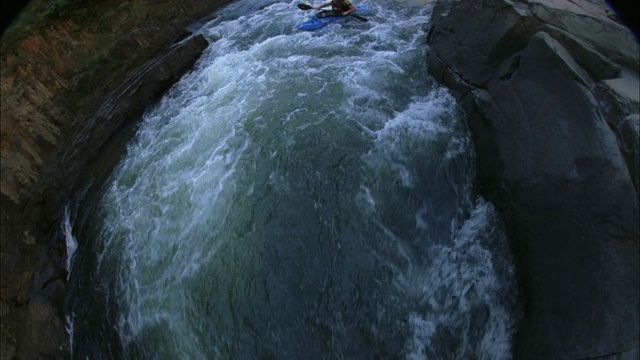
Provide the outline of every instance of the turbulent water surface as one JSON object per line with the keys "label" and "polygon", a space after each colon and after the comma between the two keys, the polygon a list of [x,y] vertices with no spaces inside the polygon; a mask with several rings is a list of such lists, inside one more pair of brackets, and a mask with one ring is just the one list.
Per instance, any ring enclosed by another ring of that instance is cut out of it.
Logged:
{"label": "turbulent water surface", "polygon": [[242,0],[220,10],[218,18],[197,28],[212,43],[192,72],[183,78],[141,121],[122,158],[90,206],[68,210],[65,229],[73,249],[79,244],[71,266],[68,320],[74,358],[116,357],[170,359],[244,359],[267,358],[287,359],[458,358],[507,359],[517,315],[516,294],[512,264],[501,225],[490,203],[472,197],[474,156],[463,118],[452,97],[429,78],[426,69],[426,36],[431,8],[423,2],[381,0],[371,4],[366,23],[350,17],[316,32],[302,32],[294,26],[312,15],[287,2]]}

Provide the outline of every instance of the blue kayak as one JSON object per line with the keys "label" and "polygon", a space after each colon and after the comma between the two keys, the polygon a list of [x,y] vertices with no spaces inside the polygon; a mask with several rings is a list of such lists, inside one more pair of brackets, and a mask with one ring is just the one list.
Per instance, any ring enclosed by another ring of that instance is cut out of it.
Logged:
{"label": "blue kayak", "polygon": [[[331,10],[325,10],[327,11],[322,11],[316,14],[309,20],[303,23],[297,25],[298,28],[304,30],[311,31],[320,29],[329,24],[333,22],[341,20],[346,18],[349,16],[337,15]],[[355,11],[351,14],[359,15],[363,12],[366,12],[368,8],[368,4],[362,4],[364,5],[357,6]]]}

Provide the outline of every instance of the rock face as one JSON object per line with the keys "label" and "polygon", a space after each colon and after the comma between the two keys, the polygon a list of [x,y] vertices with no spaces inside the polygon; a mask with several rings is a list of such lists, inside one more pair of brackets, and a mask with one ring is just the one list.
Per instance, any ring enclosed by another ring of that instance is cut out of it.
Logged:
{"label": "rock face", "polygon": [[517,260],[524,302],[524,314],[513,351],[515,358],[550,359],[603,358],[617,354],[625,358],[637,358],[639,345],[639,264],[640,250],[638,196],[638,45],[628,30],[617,21],[604,2],[592,0],[535,0],[525,1],[493,0],[439,0],[434,10],[428,41],[430,48],[428,55],[429,71],[457,97],[467,115],[477,152],[478,190],[496,205],[505,220]]}
{"label": "rock face", "polygon": [[[88,0],[85,8],[76,9],[75,16],[63,17],[52,22],[39,32],[30,31],[10,40],[4,34],[2,43],[1,168],[1,279],[0,304],[2,319],[0,345],[2,359],[50,357],[59,358],[68,357],[68,341],[64,323],[64,309],[66,293],[65,246],[64,238],[59,235],[59,214],[72,186],[108,139],[124,125],[139,118],[145,107],[158,98],[192,66],[209,44],[202,36],[191,36],[185,27],[201,19],[229,0],[203,1],[188,0],[126,1],[107,0],[96,4]],[[49,2],[34,0],[34,8]]]}

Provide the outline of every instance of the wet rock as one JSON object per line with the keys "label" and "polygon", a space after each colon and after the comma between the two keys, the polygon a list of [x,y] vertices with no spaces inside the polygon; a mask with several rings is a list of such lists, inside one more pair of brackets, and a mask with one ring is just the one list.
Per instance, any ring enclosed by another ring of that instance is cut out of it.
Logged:
{"label": "wet rock", "polygon": [[529,7],[534,15],[544,23],[554,25],[593,45],[604,55],[614,61],[638,70],[639,61],[638,57],[637,44],[630,31],[624,25],[614,21],[608,17],[607,9],[601,1],[586,0],[578,1],[548,0],[528,0]]}
{"label": "wet rock", "polygon": [[639,154],[640,146],[640,114],[633,114],[624,118],[622,122],[615,129],[615,131],[619,141],[621,150],[626,162],[629,173],[631,177],[637,194],[639,192],[640,186],[640,174],[639,176],[640,158]]}

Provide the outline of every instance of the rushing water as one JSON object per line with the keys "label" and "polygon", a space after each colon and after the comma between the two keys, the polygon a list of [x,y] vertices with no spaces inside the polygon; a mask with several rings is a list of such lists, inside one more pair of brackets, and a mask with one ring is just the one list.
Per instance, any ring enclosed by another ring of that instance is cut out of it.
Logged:
{"label": "rushing water", "polygon": [[66,233],[78,250],[71,267],[68,324],[75,358],[240,359],[272,358],[285,359],[459,358],[508,359],[518,312],[513,268],[500,221],[490,204],[472,195],[474,156],[465,123],[452,97],[429,78],[426,69],[426,34],[431,8],[419,1],[380,1],[370,4],[369,23],[348,18],[316,32],[301,32],[294,27],[312,14],[298,10],[294,3],[242,0],[220,10],[218,18],[198,28],[212,43],[192,72],[175,85],[159,103],[145,114],[122,158],[91,204],[66,212]]}

